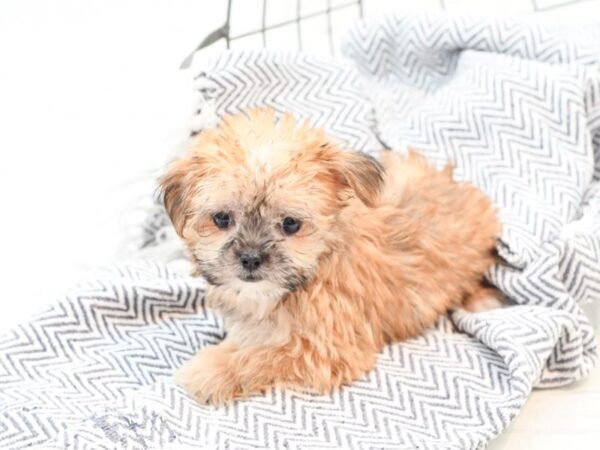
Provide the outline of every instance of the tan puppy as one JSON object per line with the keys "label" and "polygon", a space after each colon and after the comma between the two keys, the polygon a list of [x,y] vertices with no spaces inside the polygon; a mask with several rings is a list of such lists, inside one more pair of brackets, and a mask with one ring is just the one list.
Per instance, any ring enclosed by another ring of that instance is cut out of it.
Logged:
{"label": "tan puppy", "polygon": [[374,367],[376,356],[385,344],[416,336],[434,323],[440,315],[467,302],[476,310],[479,301],[497,297],[496,292],[482,287],[482,276],[494,261],[494,244],[501,228],[490,201],[471,184],[453,182],[451,170],[436,171],[414,152],[405,157],[387,151],[382,165],[366,155],[341,151],[322,132],[297,123],[287,114],[277,124],[273,111],[255,110],[246,115],[227,117],[219,127],[199,134],[185,155],[171,165],[162,181],[166,208],[179,235],[184,240],[197,270],[208,282],[207,304],[222,314],[228,334],[223,343],[200,350],[177,374],[177,382],[199,401],[220,404],[279,385],[325,393],[336,387],[352,382]]}

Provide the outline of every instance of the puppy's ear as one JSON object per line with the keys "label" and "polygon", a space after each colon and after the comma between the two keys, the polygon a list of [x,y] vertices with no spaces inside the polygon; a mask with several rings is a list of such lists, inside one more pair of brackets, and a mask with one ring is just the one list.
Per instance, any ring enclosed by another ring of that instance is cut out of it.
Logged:
{"label": "puppy's ear", "polygon": [[189,205],[195,189],[195,179],[200,176],[200,172],[199,167],[200,163],[199,158],[193,157],[188,157],[176,160],[168,167],[166,172],[160,182],[163,202],[167,213],[178,235],[183,238],[183,232],[189,212]]}
{"label": "puppy's ear", "polygon": [[357,197],[367,206],[373,206],[374,202],[382,187],[384,180],[384,168],[376,159],[366,153],[342,151],[338,151],[335,157],[332,161],[334,170],[338,173],[339,178],[342,183],[353,190]]}

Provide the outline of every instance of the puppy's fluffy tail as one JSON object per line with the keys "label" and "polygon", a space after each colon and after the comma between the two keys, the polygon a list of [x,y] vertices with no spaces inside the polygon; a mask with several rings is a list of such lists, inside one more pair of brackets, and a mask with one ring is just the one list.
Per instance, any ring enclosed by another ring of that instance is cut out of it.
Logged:
{"label": "puppy's fluffy tail", "polygon": [[[423,155],[414,150],[410,149],[407,153],[401,153],[393,151],[386,151],[381,153],[380,157],[386,172],[385,189],[383,193],[383,200],[391,200],[424,177],[428,177],[437,172],[430,164]],[[440,173],[449,179],[453,179],[453,167],[449,163]]]}

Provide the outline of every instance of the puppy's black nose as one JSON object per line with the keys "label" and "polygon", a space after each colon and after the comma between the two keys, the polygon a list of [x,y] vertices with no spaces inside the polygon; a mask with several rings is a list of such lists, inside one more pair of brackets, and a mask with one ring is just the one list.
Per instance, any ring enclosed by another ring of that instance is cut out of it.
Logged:
{"label": "puppy's black nose", "polygon": [[253,271],[259,268],[263,261],[261,255],[257,252],[245,252],[240,255],[240,261],[245,270]]}

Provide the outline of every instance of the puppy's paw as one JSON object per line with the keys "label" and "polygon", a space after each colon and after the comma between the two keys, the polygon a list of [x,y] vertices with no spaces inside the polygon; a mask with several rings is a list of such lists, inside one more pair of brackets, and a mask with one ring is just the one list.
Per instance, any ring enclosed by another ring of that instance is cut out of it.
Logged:
{"label": "puppy's paw", "polygon": [[475,302],[470,303],[465,305],[465,309],[470,312],[475,313],[481,312],[485,312],[496,309],[502,308],[504,305],[501,300],[495,297],[488,297],[486,298],[482,298]]}
{"label": "puppy's paw", "polygon": [[186,390],[188,394],[200,403],[221,406],[232,402],[234,398],[241,394],[241,389],[235,378],[234,373],[227,366],[227,351],[218,351],[218,345],[201,351],[188,361],[179,369],[175,375],[175,380],[178,385]]}
{"label": "puppy's paw", "polygon": [[465,310],[473,313],[484,312],[504,307],[506,305],[506,301],[502,293],[496,289],[490,288],[481,289],[474,293],[468,298],[464,302],[463,306]]}

